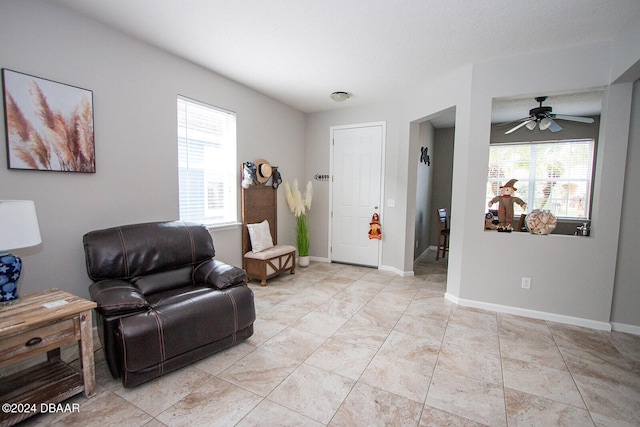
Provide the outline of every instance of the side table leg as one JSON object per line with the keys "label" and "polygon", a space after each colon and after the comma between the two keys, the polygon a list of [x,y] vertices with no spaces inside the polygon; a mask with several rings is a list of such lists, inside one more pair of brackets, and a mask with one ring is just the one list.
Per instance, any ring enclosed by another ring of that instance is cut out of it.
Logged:
{"label": "side table leg", "polygon": [[84,385],[84,393],[85,397],[89,398],[94,396],[96,387],[95,374],[94,354],[93,350],[92,321],[91,310],[80,312],[80,328],[81,338],[79,344],[79,349],[81,366]]}

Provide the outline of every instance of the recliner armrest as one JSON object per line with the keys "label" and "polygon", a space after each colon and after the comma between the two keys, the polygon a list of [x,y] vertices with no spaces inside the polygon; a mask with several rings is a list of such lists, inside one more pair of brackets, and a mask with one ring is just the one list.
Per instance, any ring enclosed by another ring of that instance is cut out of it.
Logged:
{"label": "recliner armrest", "polygon": [[202,263],[195,268],[193,274],[193,283],[199,284],[217,289],[223,289],[237,285],[245,282],[247,277],[246,272],[242,269],[214,259],[210,259]]}
{"label": "recliner armrest", "polygon": [[136,312],[146,311],[150,307],[142,293],[132,284],[126,281],[120,280],[105,280],[94,283],[89,286],[89,292],[93,301],[97,303],[97,311],[104,316],[109,316],[129,314]]}

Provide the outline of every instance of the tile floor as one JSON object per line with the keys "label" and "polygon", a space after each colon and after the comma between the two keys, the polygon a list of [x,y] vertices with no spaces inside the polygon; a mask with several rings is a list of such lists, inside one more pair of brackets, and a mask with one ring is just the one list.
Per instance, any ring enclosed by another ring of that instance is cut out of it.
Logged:
{"label": "tile floor", "polygon": [[258,315],[254,336],[239,345],[135,389],[125,389],[109,375],[100,350],[96,353],[98,392],[91,400],[78,395],[69,401],[80,403],[80,413],[37,415],[23,425],[142,426],[401,426],[522,426],[640,426],[640,337],[621,333],[610,333],[458,306],[445,301],[446,261],[433,262],[429,254],[416,265],[416,276],[406,278],[377,270],[336,264],[314,263],[309,267],[271,281],[265,288],[252,281]]}

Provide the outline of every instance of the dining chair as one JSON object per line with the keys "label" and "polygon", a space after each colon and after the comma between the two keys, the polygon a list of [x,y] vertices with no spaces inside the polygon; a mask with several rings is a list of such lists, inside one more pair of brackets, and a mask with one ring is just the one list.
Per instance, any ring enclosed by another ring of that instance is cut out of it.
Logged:
{"label": "dining chair", "polygon": [[438,220],[439,230],[437,252],[436,259],[437,261],[440,257],[441,252],[443,259],[450,248],[448,248],[450,228],[449,227],[446,208],[440,208],[437,212],[438,216]]}

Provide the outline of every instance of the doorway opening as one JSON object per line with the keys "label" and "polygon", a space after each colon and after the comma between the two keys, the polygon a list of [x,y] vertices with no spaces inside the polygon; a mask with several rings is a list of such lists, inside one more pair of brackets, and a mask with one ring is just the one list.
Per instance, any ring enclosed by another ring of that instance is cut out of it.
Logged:
{"label": "doorway opening", "polygon": [[412,140],[418,145],[417,149],[412,147],[416,153],[420,154],[412,167],[416,167],[415,216],[413,248],[413,260],[423,257],[432,255],[435,261],[436,251],[440,229],[438,222],[438,209],[446,209],[449,216],[451,212],[454,143],[455,133],[455,106],[418,121],[412,127]]}

